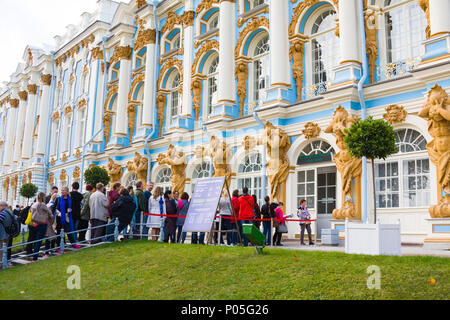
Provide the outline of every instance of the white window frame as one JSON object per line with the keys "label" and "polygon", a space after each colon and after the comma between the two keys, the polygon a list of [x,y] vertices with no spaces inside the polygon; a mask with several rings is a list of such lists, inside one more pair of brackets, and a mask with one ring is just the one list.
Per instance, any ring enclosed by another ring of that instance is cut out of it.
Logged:
{"label": "white window frame", "polygon": [[[163,193],[168,190],[172,190],[171,180],[172,176],[172,172],[170,168],[168,167],[162,167],[158,172],[156,176],[155,182],[155,186],[160,186],[163,192]],[[164,178],[164,181],[160,180]]]}
{"label": "white window frame", "polygon": [[[254,46],[251,46],[249,49],[252,55],[252,62],[250,65],[251,72],[249,89],[250,89],[249,101],[253,104],[258,103],[265,98],[263,97],[265,90],[269,88],[270,80],[270,38],[268,33],[264,32],[264,35],[254,40]],[[255,51],[256,51],[258,45],[267,37],[267,46],[269,47],[267,51],[261,54],[256,55]],[[257,67],[257,63],[262,65],[262,74],[256,78]],[[259,88],[259,83],[262,78],[264,78],[265,84],[264,88]],[[258,94],[258,99],[255,98]]]}

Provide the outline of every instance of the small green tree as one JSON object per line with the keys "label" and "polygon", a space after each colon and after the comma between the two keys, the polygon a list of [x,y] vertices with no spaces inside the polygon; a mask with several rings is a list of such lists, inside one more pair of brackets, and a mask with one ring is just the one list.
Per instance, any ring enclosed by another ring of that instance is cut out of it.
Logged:
{"label": "small green tree", "polygon": [[376,224],[376,201],[375,176],[374,159],[385,159],[390,155],[399,151],[395,143],[396,139],[396,134],[393,127],[383,120],[375,120],[371,117],[369,117],[365,120],[361,121],[356,121],[350,128],[345,130],[346,134],[344,138],[345,143],[347,144],[348,150],[353,157],[360,158],[365,157],[371,160],[372,164],[374,208],[374,220]]}
{"label": "small green tree", "polygon": [[105,169],[98,166],[93,166],[92,168],[88,169],[84,172],[84,179],[86,184],[90,184],[91,185],[95,188],[95,187],[97,183],[101,183],[105,186],[109,184],[110,180],[108,173]]}
{"label": "small green tree", "polygon": [[27,203],[29,203],[29,199],[35,197],[37,193],[38,189],[39,188],[35,185],[31,183],[27,183],[22,185],[19,191],[19,194],[24,197],[27,198]]}

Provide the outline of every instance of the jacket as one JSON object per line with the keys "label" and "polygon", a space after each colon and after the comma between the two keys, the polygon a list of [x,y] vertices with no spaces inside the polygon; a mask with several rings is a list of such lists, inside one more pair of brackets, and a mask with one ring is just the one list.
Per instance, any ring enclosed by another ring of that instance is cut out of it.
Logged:
{"label": "jacket", "polygon": [[97,190],[97,191],[93,193],[90,197],[89,202],[91,219],[96,219],[105,222],[108,220],[108,201],[106,195],[101,192]]}
{"label": "jacket", "polygon": [[110,190],[108,193],[108,212],[110,216],[112,216],[111,205],[119,198],[119,194],[118,192],[114,190]]}
{"label": "jacket", "polygon": [[81,203],[83,199],[83,195],[79,192],[77,191],[73,191],[69,193],[72,199],[72,218],[75,220],[80,220],[81,208]]}
{"label": "jacket", "polygon": [[281,207],[277,207],[274,211],[275,211],[277,221],[280,225],[283,224],[284,226],[286,218],[284,216],[283,211]]}
{"label": "jacket", "polygon": [[233,219],[230,221],[234,223],[237,220],[234,218],[239,218],[240,205],[239,198],[237,197],[232,197],[231,201],[232,201],[233,208],[234,212]]}
{"label": "jacket", "polygon": [[89,221],[90,219],[90,210],[89,201],[91,194],[89,191],[84,193],[82,203],[81,211],[80,215],[80,219],[84,221]]}
{"label": "jacket", "polygon": [[120,223],[128,225],[131,221],[136,207],[134,199],[130,196],[120,196],[111,206],[110,208],[113,219],[117,217]]}
{"label": "jacket", "polygon": [[270,219],[274,217],[271,215],[270,204],[268,203],[264,203],[261,208],[261,212],[263,219]]}
{"label": "jacket", "polygon": [[32,217],[32,221],[37,224],[40,225],[48,224],[53,221],[53,217],[52,213],[48,207],[43,203],[35,202],[31,207]]}
{"label": "jacket", "polygon": [[232,216],[232,206],[230,203],[229,198],[226,198],[222,197],[219,202],[219,211],[220,215]]}
{"label": "jacket", "polygon": [[138,203],[138,212],[145,212],[147,208],[145,196],[142,190],[137,189],[135,192],[135,196],[137,197]]}
{"label": "jacket", "polygon": [[[178,206],[182,208],[180,209],[178,214],[181,216],[186,216],[188,211],[189,205],[189,201],[184,199],[182,199],[178,200],[182,202],[182,206]],[[186,217],[180,218],[182,217],[178,217],[176,222],[177,226],[183,226],[185,222]]]}
{"label": "jacket", "polygon": [[244,195],[239,198],[239,206],[240,206],[238,218],[241,220],[253,219],[255,215],[253,210],[255,205],[253,197],[249,195]]}

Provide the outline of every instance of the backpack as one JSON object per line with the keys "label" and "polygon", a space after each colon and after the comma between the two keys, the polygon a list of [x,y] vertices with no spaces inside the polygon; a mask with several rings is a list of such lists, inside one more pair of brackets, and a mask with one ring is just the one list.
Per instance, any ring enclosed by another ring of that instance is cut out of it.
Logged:
{"label": "backpack", "polygon": [[13,214],[12,214],[8,211],[4,211],[6,212],[11,216],[12,220],[11,226],[5,227],[6,234],[7,232],[11,238],[16,238],[21,232],[21,224],[19,221],[17,216]]}

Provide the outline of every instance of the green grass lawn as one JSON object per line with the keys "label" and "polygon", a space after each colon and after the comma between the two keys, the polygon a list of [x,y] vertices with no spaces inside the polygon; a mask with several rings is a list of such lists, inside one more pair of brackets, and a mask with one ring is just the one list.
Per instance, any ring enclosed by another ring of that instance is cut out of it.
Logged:
{"label": "green grass lawn", "polygon": [[[0,299],[186,299],[382,299],[448,299],[450,292],[450,259],[434,257],[401,257],[349,255],[342,253],[296,251],[269,248],[264,250],[265,255],[257,255],[253,248],[166,244],[144,241],[126,241],[73,252],[37,263],[13,268],[0,272]],[[78,265],[81,270],[81,290],[68,290],[66,284],[69,276],[66,272],[69,265]],[[381,270],[381,290],[371,290],[367,288],[367,268],[371,265],[378,265]],[[430,276],[437,281],[434,285],[429,283]]]}

